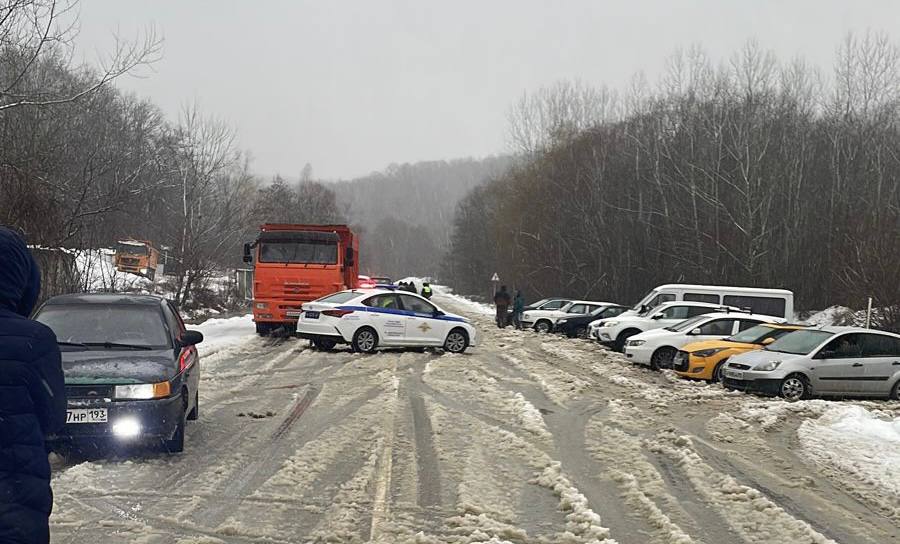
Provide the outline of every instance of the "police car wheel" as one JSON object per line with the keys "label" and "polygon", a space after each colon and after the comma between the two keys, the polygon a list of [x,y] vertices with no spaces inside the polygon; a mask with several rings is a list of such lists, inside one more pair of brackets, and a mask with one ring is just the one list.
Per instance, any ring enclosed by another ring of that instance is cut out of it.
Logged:
{"label": "police car wheel", "polygon": [[378,343],[378,337],[376,331],[369,327],[363,327],[356,331],[353,338],[352,345],[354,351],[362,353],[371,353],[375,351]]}
{"label": "police car wheel", "polygon": [[460,329],[453,329],[448,335],[445,341],[444,348],[447,351],[451,353],[462,353],[467,349],[469,342],[466,332]]}

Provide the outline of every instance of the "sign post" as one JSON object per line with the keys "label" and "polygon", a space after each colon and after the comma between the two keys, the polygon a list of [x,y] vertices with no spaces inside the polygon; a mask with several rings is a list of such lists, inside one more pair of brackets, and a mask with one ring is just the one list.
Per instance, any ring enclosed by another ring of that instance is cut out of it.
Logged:
{"label": "sign post", "polygon": [[491,279],[492,286],[491,303],[494,297],[498,291],[498,288],[500,281],[499,275],[495,272]]}

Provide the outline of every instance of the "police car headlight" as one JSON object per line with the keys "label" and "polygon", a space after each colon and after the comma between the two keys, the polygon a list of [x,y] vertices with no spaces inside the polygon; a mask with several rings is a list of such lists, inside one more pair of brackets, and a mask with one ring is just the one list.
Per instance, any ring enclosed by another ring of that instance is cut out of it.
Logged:
{"label": "police car headlight", "polygon": [[754,370],[759,371],[772,371],[779,367],[782,361],[770,361],[754,367]]}

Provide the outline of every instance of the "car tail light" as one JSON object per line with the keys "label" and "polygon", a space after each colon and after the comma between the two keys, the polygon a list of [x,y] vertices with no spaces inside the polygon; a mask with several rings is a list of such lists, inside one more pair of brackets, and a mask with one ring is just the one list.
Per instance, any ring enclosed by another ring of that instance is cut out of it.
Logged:
{"label": "car tail light", "polygon": [[353,313],[353,310],[326,310],[321,312],[323,314],[332,317],[340,318],[346,315]]}
{"label": "car tail light", "polygon": [[197,352],[195,347],[191,346],[182,350],[179,360],[179,371],[183,371],[195,361]]}

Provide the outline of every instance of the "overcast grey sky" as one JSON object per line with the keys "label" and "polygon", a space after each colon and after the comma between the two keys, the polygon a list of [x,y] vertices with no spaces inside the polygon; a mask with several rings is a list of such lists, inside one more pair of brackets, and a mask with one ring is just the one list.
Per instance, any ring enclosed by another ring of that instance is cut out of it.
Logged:
{"label": "overcast grey sky", "polygon": [[565,78],[622,88],[637,70],[654,80],[674,48],[699,43],[715,58],[727,57],[751,36],[783,58],[800,55],[828,69],[839,41],[849,31],[900,31],[900,0],[629,0],[380,1],[292,0],[82,0],[80,47],[86,51],[109,50],[113,30],[128,36],[152,22],[165,38],[165,55],[146,79],[123,78],[118,86],[154,100],[173,120],[184,103],[197,100],[204,111],[230,122],[237,130],[241,146],[252,153],[254,170],[261,175],[281,174],[296,178],[306,161],[312,163],[316,177],[349,178],[384,168],[388,163],[487,155],[506,151],[506,110],[524,92]]}

